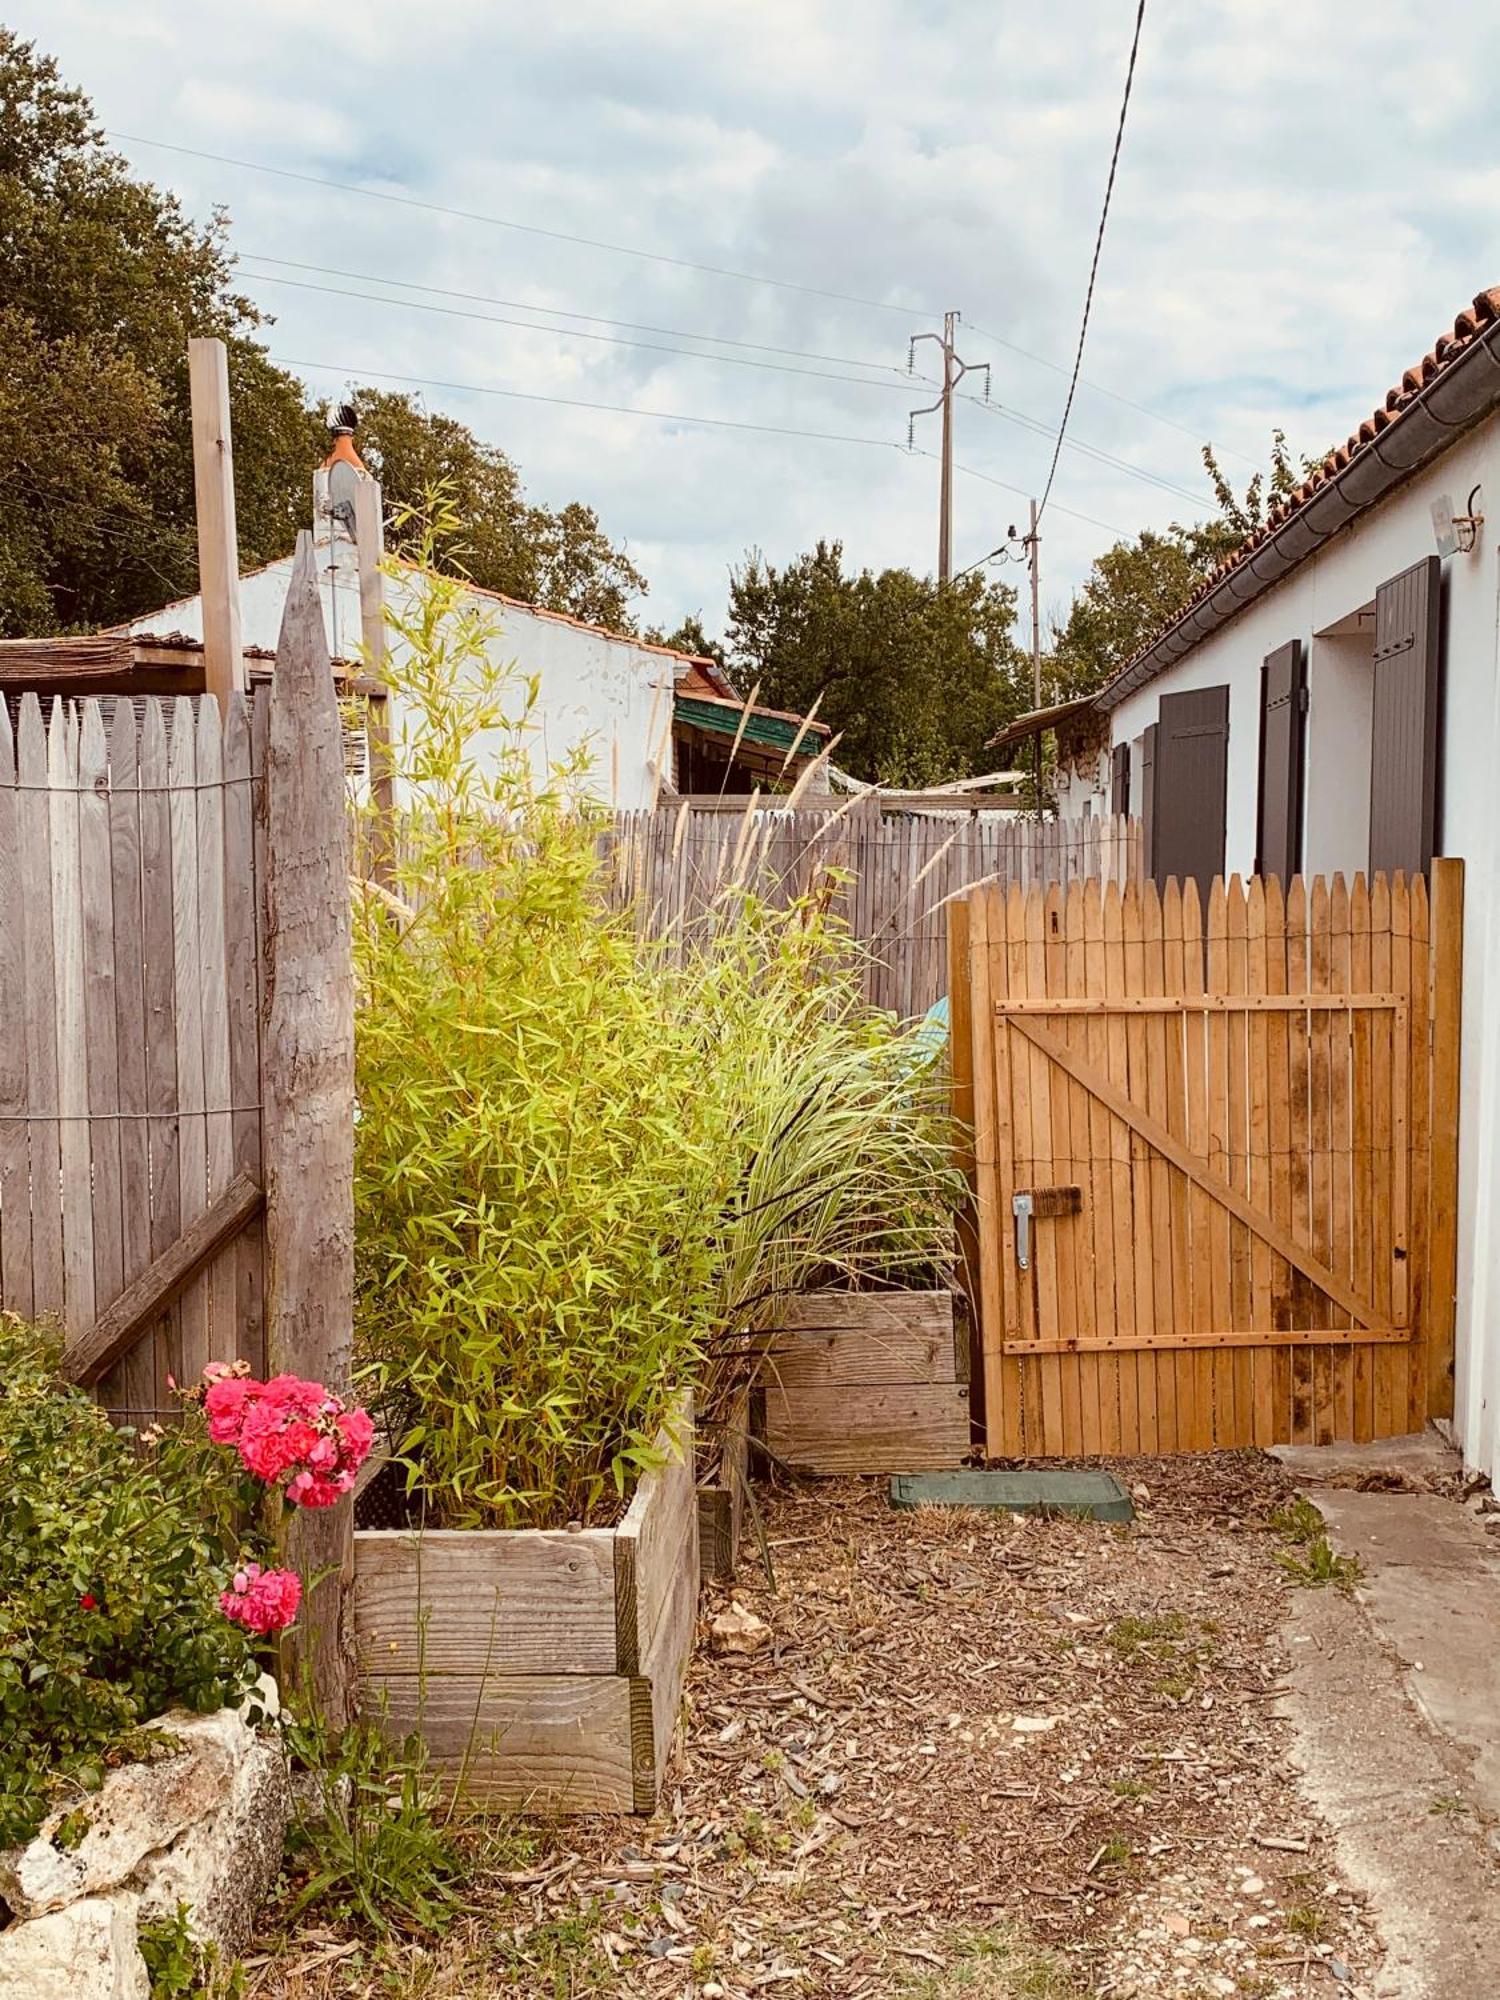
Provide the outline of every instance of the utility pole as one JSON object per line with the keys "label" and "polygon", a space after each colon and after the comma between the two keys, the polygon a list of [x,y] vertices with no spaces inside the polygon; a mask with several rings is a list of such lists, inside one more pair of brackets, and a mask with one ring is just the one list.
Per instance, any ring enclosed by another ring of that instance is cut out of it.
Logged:
{"label": "utility pole", "polygon": [[931,341],[939,346],[942,358],[941,390],[935,403],[909,413],[908,448],[914,445],[914,427],[917,417],[937,411],[941,412],[940,492],[938,554],[938,582],[945,585],[951,580],[953,437],[953,393],[959,382],[970,371],[984,374],[984,399],[988,401],[990,393],[990,364],[966,364],[956,352],[955,342],[960,313],[953,309],[945,313],[943,335],[923,332],[909,340],[908,373],[914,372],[915,348],[920,341]]}
{"label": "utility pole", "polygon": [[1042,704],[1042,693],[1039,606],[1039,543],[1037,502],[1033,499],[1030,503],[1029,530],[1025,543],[1028,553],[1031,606],[1031,618],[1034,707],[1039,709]]}

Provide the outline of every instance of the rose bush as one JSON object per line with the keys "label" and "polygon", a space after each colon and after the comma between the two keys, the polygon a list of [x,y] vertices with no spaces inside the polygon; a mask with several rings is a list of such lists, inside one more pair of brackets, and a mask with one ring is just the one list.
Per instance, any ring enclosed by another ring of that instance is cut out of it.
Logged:
{"label": "rose bush", "polygon": [[109,1763],[129,1754],[132,1729],[174,1706],[202,1713],[241,1700],[259,1671],[248,1631],[225,1617],[218,1599],[227,1579],[226,1541],[242,1505],[234,1463],[189,1435],[170,1432],[143,1448],[58,1373],[57,1339],[11,1315],[0,1315],[0,1643],[0,1845],[25,1841],[52,1806],[72,1792],[99,1784]]}

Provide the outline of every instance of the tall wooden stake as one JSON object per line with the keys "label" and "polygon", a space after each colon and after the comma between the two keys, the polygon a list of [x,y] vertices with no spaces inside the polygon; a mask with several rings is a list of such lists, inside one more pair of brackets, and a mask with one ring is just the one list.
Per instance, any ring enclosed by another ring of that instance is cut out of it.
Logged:
{"label": "tall wooden stake", "polygon": [[203,609],[205,686],[226,710],[230,693],[245,688],[239,593],[239,577],[227,357],[224,342],[215,338],[191,338],[188,345],[200,589]]}
{"label": "tall wooden stake", "polygon": [[[381,487],[372,479],[361,480],[355,492],[355,532],[359,573],[362,648],[366,673],[372,680],[384,682],[387,646],[384,616],[383,517]],[[370,869],[376,881],[389,882],[394,859],[394,765],[391,738],[388,693],[368,697],[367,716],[371,798],[375,810]]]}
{"label": "tall wooden stake", "polygon": [[[320,1380],[336,1393],[348,1393],[352,1359],[353,1263],[353,987],[342,730],[324,627],[312,536],[299,534],[272,682],[267,769],[269,885],[268,1000],[263,1059],[268,1369]],[[290,1510],[285,1525],[286,1558],[302,1575],[306,1592],[302,1613],[284,1645],[282,1665],[291,1699],[310,1691],[330,1728],[342,1728],[352,1716],[355,1680],[348,1616],[353,1567],[353,1510],[348,1501],[327,1510]]]}

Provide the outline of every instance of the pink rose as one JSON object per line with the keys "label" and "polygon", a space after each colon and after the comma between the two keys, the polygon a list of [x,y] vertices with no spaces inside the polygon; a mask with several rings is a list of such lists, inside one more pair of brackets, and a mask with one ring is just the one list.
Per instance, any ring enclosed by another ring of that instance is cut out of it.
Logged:
{"label": "pink rose", "polygon": [[291,1570],[265,1569],[252,1561],[236,1572],[230,1588],[220,1595],[220,1608],[225,1616],[248,1631],[263,1636],[286,1629],[294,1620],[301,1602],[302,1588],[300,1577]]}
{"label": "pink rose", "polygon": [[206,1392],[204,1403],[211,1438],[215,1443],[230,1444],[238,1441],[248,1413],[262,1392],[262,1385],[245,1377],[222,1377],[214,1380]]}

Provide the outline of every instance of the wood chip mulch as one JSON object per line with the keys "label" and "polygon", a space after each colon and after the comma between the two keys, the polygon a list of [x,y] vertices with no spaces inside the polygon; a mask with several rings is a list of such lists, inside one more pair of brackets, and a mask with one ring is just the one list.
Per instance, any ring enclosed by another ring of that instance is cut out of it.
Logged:
{"label": "wood chip mulch", "polygon": [[[1107,2000],[1283,2000],[1366,1993],[1376,1953],[1362,1908],[1337,1880],[1323,1833],[1299,1793],[1277,1704],[1286,1665],[1279,1634],[1287,1587],[1269,1518],[1292,1491],[1280,1467],[1256,1452],[1114,1464],[1137,1498],[1134,1525],[888,1507],[883,1482],[844,1481],[761,1498],[774,1591],[751,1542],[733,1598],[771,1627],[769,1643],[751,1656],[697,1651],[679,1768],[655,1821],[567,1822],[538,1830],[524,1861],[476,1878],[481,1914],[436,1944],[330,1951],[341,1940],[289,1937],[251,1971],[252,2000],[347,2000],[391,1992],[545,2000],[631,1995],[736,2000],[767,1993],[855,2000],[877,1995],[1107,1996]],[[704,1634],[729,1597],[706,1597]]]}

